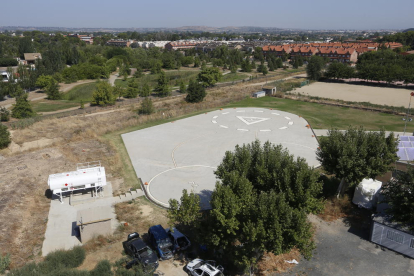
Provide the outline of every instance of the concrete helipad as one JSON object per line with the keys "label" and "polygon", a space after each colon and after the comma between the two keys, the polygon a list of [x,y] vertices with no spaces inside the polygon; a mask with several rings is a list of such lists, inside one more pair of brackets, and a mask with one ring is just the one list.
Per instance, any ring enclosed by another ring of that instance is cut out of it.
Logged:
{"label": "concrete helipad", "polygon": [[304,119],[294,114],[281,111],[258,108],[237,108],[220,110],[133,132],[121,135],[136,172],[143,182],[148,182],[148,195],[156,202],[167,207],[169,198],[180,199],[183,189],[192,190],[201,195],[201,201],[204,208],[209,208],[209,200],[216,183],[214,171],[221,162],[226,151],[233,151],[236,145],[250,143],[257,139],[263,142],[268,141],[275,144],[280,144],[288,149],[291,154],[305,158],[310,166],[319,166],[315,153],[318,143],[311,130],[306,127],[307,123]]}

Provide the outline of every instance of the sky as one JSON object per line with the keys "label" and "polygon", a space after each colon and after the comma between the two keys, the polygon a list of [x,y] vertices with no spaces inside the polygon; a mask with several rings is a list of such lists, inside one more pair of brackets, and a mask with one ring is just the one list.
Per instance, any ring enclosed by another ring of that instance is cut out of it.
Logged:
{"label": "sky", "polygon": [[237,0],[209,0],[205,1],[195,0],[124,0],[120,1],[112,0],[26,0],[12,1],[2,0],[0,7],[0,26],[70,27],[109,28],[131,28],[201,26],[223,27],[228,26],[252,26],[286,28],[315,29],[405,29],[414,27],[414,0],[301,0],[261,0],[257,1]]}

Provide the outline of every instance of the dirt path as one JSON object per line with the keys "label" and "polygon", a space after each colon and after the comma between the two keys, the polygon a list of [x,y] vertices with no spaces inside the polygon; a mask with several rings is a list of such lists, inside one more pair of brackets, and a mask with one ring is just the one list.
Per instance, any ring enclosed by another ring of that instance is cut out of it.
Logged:
{"label": "dirt path", "polygon": [[[277,80],[289,80],[295,78],[306,78],[306,74],[298,74],[300,75],[296,75],[280,79]],[[247,86],[262,85],[263,85],[269,82],[276,81],[273,79],[270,80],[261,82],[252,83]],[[270,76],[269,78],[271,78]]]}

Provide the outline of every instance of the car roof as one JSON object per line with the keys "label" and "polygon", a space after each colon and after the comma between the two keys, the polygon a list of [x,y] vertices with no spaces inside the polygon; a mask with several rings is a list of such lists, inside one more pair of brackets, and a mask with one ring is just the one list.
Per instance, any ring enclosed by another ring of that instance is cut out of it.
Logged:
{"label": "car roof", "polygon": [[146,243],[141,239],[140,238],[136,238],[138,239],[133,240],[130,242],[131,244],[132,245],[139,250],[145,247],[147,247]]}
{"label": "car roof", "polygon": [[168,236],[166,232],[162,226],[160,225],[156,225],[151,227],[150,226],[149,231],[155,236],[153,237],[157,240],[168,239]]}
{"label": "car roof", "polygon": [[175,228],[173,228],[174,230],[174,232],[171,232],[170,229],[167,230],[173,237],[177,239],[177,238],[184,237],[186,236],[183,234]]}

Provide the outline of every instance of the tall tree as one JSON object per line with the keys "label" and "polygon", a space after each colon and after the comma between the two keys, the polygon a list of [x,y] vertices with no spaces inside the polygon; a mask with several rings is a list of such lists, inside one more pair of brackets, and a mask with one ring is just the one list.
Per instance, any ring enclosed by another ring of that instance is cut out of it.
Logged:
{"label": "tall tree", "polygon": [[157,85],[155,89],[155,91],[157,91],[159,96],[162,97],[169,96],[171,93],[168,83],[168,79],[164,71],[161,71],[158,78]]}
{"label": "tall tree", "polygon": [[17,119],[28,118],[35,116],[36,114],[33,110],[31,105],[27,98],[28,98],[28,94],[23,94],[16,98],[16,103],[13,105],[12,110],[12,117]]}
{"label": "tall tree", "polygon": [[191,103],[198,102],[202,102],[206,95],[206,93],[205,89],[203,85],[194,80],[190,80],[187,90],[187,94],[188,93],[185,99],[188,102],[193,102]]}
{"label": "tall tree", "polygon": [[414,230],[414,198],[412,192],[414,189],[414,170],[407,164],[408,170],[407,172],[397,171],[397,175],[390,181],[386,184],[382,186],[382,194],[384,197],[383,203],[384,202],[388,203],[389,207],[386,211],[391,216],[391,220],[397,222],[402,223],[407,226],[412,230]]}
{"label": "tall tree", "polygon": [[384,130],[377,132],[367,132],[361,127],[357,129],[350,127],[347,131],[343,132],[336,129],[329,130],[328,136],[320,140],[320,146],[316,152],[317,158],[323,167],[325,171],[336,176],[341,182],[338,188],[337,196],[342,195],[349,185],[356,185],[366,177],[375,179],[379,175],[383,174],[391,169],[394,162],[398,160],[397,153],[396,155],[398,142],[394,139],[393,133],[386,137]]}
{"label": "tall tree", "polygon": [[197,76],[197,81],[202,83],[201,84],[205,87],[214,86],[216,83],[220,81],[222,77],[222,73],[220,72],[219,68],[210,67],[208,68],[204,68]]}
{"label": "tall tree", "polygon": [[185,188],[182,192],[182,196],[180,200],[172,199],[169,200],[169,204],[170,206],[168,212],[169,223],[171,226],[177,223],[183,225],[188,225],[186,226],[197,224],[201,218],[200,197],[193,192],[188,193],[188,192]]}
{"label": "tall tree", "polygon": [[60,93],[59,88],[60,87],[58,83],[52,78],[50,82],[47,86],[45,90],[45,92],[48,96],[47,98],[51,100],[58,100],[62,98],[62,94]]}
{"label": "tall tree", "polygon": [[306,68],[307,75],[310,80],[319,80],[322,76],[322,71],[324,67],[325,63],[323,58],[319,56],[315,56],[315,55],[311,57]]}

